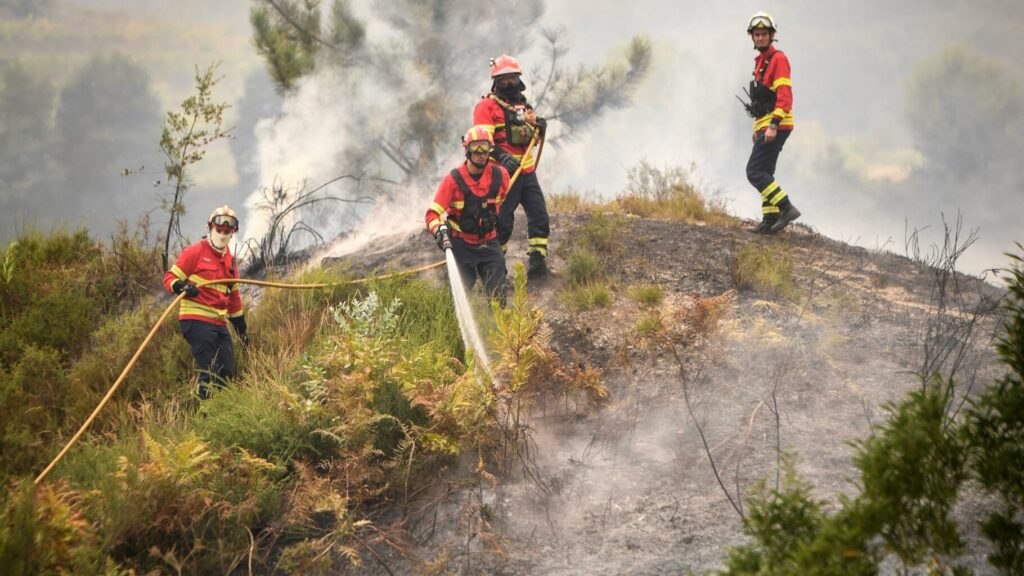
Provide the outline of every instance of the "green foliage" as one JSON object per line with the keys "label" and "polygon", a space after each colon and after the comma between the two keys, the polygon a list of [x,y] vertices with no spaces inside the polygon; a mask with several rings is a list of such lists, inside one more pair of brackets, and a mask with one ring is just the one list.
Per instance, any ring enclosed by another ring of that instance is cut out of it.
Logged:
{"label": "green foliage", "polygon": [[572,284],[581,285],[588,284],[603,279],[605,272],[603,264],[596,254],[587,249],[579,249],[571,252],[567,260],[569,279]]}
{"label": "green foliage", "polygon": [[[242,448],[259,457],[279,465],[287,465],[293,458],[315,461],[338,454],[334,448],[314,435],[315,431],[330,424],[331,418],[306,398],[294,391],[279,378],[267,377],[235,381],[232,386],[219,391],[201,405],[199,414],[203,417],[195,421],[195,429],[200,437],[213,446],[227,449]],[[262,375],[269,376],[264,370]]]}
{"label": "green foliage", "polygon": [[753,544],[731,551],[728,565],[730,574],[766,574],[789,573],[792,569],[792,561],[799,547],[811,541],[823,522],[822,504],[811,497],[811,485],[797,476],[794,459],[791,455],[784,455],[781,464],[782,482],[778,488],[769,490],[766,480],[759,481],[753,488],[747,500],[747,511],[744,523],[744,532],[754,540]]}
{"label": "green foliage", "polygon": [[922,390],[914,392],[900,404],[887,406],[889,417],[872,438],[856,443],[857,451],[854,460],[861,472],[862,491],[861,498],[865,505],[878,514],[879,530],[889,549],[896,553],[905,565],[915,565],[934,557],[954,557],[962,546],[956,521],[950,516],[960,488],[967,475],[964,447],[947,415],[947,410],[952,394],[952,386],[937,379]]}
{"label": "green foliage", "polygon": [[0,515],[0,561],[4,574],[17,575],[52,574],[102,574],[112,576],[130,573],[105,556],[97,544],[98,538],[94,528],[84,516],[80,505],[81,495],[62,484],[47,484],[37,488],[27,479],[14,485]]}
{"label": "green foliage", "polygon": [[223,451],[216,454],[192,432],[179,437],[155,438],[144,432],[141,440],[144,450],[120,458],[114,482],[106,483],[92,497],[90,511],[116,557],[141,568],[161,566],[156,561],[176,570],[192,573],[227,573],[250,543],[245,527],[256,526],[270,518],[276,511],[278,487],[273,478],[278,469],[270,463],[243,451]]}
{"label": "green foliage", "polygon": [[612,297],[610,289],[604,282],[594,282],[578,285],[570,285],[561,290],[560,301],[576,312],[580,312],[597,308],[605,308],[611,305]]}
{"label": "green foliage", "polygon": [[647,306],[657,306],[664,300],[664,291],[660,285],[654,284],[643,284],[630,287],[627,292],[635,300]]}
{"label": "green foliage", "polygon": [[1004,364],[1009,368],[1008,373],[974,400],[967,411],[964,432],[965,441],[970,446],[971,462],[980,484],[1000,497],[1003,508],[992,513],[983,525],[983,532],[994,545],[995,551],[989,558],[990,563],[1009,574],[1024,572],[1024,526],[1019,519],[1024,511],[1024,266],[1024,260],[1018,255],[1009,255],[1012,261],[1008,283],[1011,296],[1007,299],[1005,333],[997,344],[997,350]]}
{"label": "green foliage", "polygon": [[219,140],[230,137],[230,129],[223,129],[224,114],[230,105],[213,101],[213,91],[220,79],[214,76],[218,65],[214,64],[201,71],[196,67],[195,73],[195,93],[184,100],[179,111],[168,111],[163,122],[159,146],[166,159],[164,168],[169,184],[175,187],[171,198],[163,203],[169,216],[164,249],[162,255],[162,269],[169,269],[169,255],[172,235],[180,239],[180,218],[185,212],[184,198],[190,186],[187,177],[188,168],[203,160],[209,146]]}
{"label": "green foliage", "polygon": [[652,313],[644,316],[638,321],[635,329],[639,336],[649,336],[662,331],[665,327],[664,323],[660,315],[656,313]]}
{"label": "green foliage", "polygon": [[758,243],[748,243],[743,246],[736,255],[731,271],[732,278],[735,285],[740,288],[752,289],[765,294],[786,298],[795,296],[796,289],[793,277],[794,264],[789,245],[781,243],[762,244]]}
{"label": "green foliage", "polygon": [[59,352],[52,348],[28,345],[9,374],[0,370],[0,455],[0,459],[4,464],[4,474],[15,475],[25,474],[45,463],[49,450],[49,444],[62,423],[67,391],[66,378],[61,365]]}

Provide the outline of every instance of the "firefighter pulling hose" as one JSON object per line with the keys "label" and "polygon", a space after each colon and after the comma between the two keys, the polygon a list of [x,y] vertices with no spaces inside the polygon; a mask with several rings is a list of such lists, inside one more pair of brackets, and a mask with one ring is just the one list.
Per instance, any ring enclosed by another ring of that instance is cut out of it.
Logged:
{"label": "firefighter pulling hose", "polygon": [[[115,382],[111,386],[101,401],[79,429],[58,454],[34,480],[34,484],[38,485],[49,474],[92,423],[116,392],[160,327],[176,306],[187,296],[190,289],[183,288],[166,308]],[[291,284],[241,279],[227,279],[207,280],[192,284],[198,291],[209,286],[225,286],[231,284],[246,284],[272,288],[295,289],[317,289],[337,286],[367,283],[371,280],[380,280],[414,274],[443,266],[446,261],[440,261],[428,265],[375,277],[368,277],[341,282],[306,284]]]}

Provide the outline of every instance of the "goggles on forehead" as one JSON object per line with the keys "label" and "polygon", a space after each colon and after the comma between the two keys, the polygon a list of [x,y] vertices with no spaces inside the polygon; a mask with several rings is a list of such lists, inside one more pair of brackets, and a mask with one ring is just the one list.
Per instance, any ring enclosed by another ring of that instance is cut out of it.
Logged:
{"label": "goggles on forehead", "polygon": [[214,217],[211,223],[213,227],[217,229],[217,231],[226,234],[232,232],[237,231],[238,227],[238,219],[229,215],[219,215]]}
{"label": "goggles on forehead", "polygon": [[774,28],[773,24],[768,18],[761,16],[762,17],[757,17],[752,20],[749,26],[750,31],[762,29],[770,30]]}
{"label": "goggles on forehead", "polygon": [[492,151],[493,147],[489,142],[485,141],[477,141],[473,142],[470,142],[467,146],[468,151],[472,153],[488,153]]}

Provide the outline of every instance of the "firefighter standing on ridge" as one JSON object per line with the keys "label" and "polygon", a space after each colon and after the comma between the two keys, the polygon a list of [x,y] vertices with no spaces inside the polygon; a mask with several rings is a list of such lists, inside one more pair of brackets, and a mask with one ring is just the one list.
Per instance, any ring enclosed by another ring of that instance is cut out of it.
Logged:
{"label": "firefighter standing on ridge", "polygon": [[178,316],[181,332],[188,343],[199,371],[198,396],[204,399],[209,397],[211,385],[221,386],[234,375],[233,350],[231,337],[225,324],[230,321],[244,345],[247,341],[247,330],[238,284],[217,284],[199,287],[195,284],[205,281],[238,278],[238,270],[227,244],[240,227],[236,213],[226,205],[213,211],[208,220],[208,235],[183,250],[170,270],[165,273],[163,284],[165,289],[175,294],[186,293],[181,302]]}
{"label": "firefighter standing on ridge", "polygon": [[432,203],[425,216],[427,227],[442,249],[451,248],[464,283],[471,287],[479,277],[488,296],[504,302],[507,272],[504,255],[497,240],[497,225],[509,187],[510,176],[504,167],[489,160],[495,146],[492,134],[487,126],[472,126],[463,138],[466,160],[457,168],[446,174],[439,185]]}
{"label": "firefighter standing on ridge", "polygon": [[774,18],[763,12],[759,12],[750,19],[747,30],[759,55],[757,56],[749,92],[751,103],[747,108],[748,112],[755,120],[753,127],[753,148],[746,167],[747,180],[761,193],[763,220],[751,231],[761,234],[775,234],[801,215],[774,177],[778,157],[794,126],[792,111],[793,99],[789,60],[784,53],[774,48],[776,28]]}
{"label": "firefighter standing on ridge", "polygon": [[538,118],[522,92],[526,88],[521,79],[522,70],[518,62],[511,56],[503,55],[491,61],[492,91],[483,97],[473,110],[473,124],[485,126],[493,135],[495,147],[492,157],[506,168],[510,175],[521,167],[521,171],[510,191],[499,216],[497,240],[504,252],[512,234],[516,209],[521,203],[526,214],[528,233],[528,277],[537,278],[547,274],[546,260],[549,234],[549,218],[544,197],[535,172],[535,154],[527,150],[537,131],[539,142],[545,134],[547,123],[544,118]]}

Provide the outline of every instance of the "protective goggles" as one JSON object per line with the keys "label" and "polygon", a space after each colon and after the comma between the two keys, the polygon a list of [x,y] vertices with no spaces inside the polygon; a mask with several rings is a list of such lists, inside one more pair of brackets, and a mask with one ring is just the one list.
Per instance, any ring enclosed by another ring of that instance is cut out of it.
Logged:
{"label": "protective goggles", "polygon": [[751,20],[748,30],[751,31],[759,29],[773,29],[774,27],[773,23],[769,19],[765,17],[756,17]]}
{"label": "protective goggles", "polygon": [[467,146],[467,150],[471,153],[489,153],[493,150],[493,146],[487,141],[476,141],[474,142],[470,142]]}
{"label": "protective goggles", "polygon": [[238,230],[238,219],[229,215],[218,215],[213,218],[211,225],[219,232],[223,234],[227,234]]}

